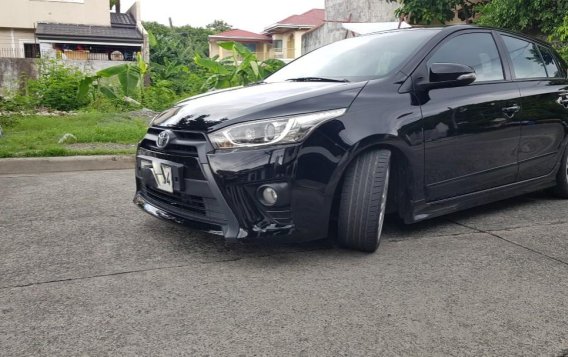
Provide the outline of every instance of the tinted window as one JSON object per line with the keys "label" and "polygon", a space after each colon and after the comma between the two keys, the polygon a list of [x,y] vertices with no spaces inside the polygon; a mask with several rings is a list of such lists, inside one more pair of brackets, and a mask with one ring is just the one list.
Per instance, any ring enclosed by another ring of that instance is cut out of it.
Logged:
{"label": "tinted window", "polygon": [[436,29],[409,29],[405,30],[389,31],[377,34],[352,38],[334,43],[311,52],[292,62],[273,75],[267,78],[265,82],[274,82],[305,77],[322,77],[336,79],[345,79],[353,81],[383,77],[393,72],[394,69],[400,66],[429,39],[440,31]]}
{"label": "tinted window", "polygon": [[451,39],[438,48],[428,62],[428,67],[433,63],[455,63],[467,65],[471,67],[475,70],[477,78],[476,82],[498,80],[504,80],[503,70],[497,47],[491,34],[487,33],[471,33],[457,36]]}
{"label": "tinted window", "polygon": [[536,45],[530,42],[508,36],[502,36],[512,61],[514,73],[516,78],[538,78],[547,77],[546,70],[542,59],[537,49]]}
{"label": "tinted window", "polygon": [[555,59],[553,54],[552,53],[549,49],[542,46],[538,46],[541,55],[546,68],[546,70],[548,77],[561,77],[561,73],[558,67]]}

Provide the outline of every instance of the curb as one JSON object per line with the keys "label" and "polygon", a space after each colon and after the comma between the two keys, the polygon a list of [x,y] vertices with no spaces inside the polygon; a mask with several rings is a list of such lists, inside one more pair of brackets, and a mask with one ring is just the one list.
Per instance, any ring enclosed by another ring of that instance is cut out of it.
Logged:
{"label": "curb", "polygon": [[0,159],[0,175],[25,174],[36,174],[60,172],[103,170],[135,169],[135,155],[115,155],[115,156],[101,155],[97,156],[80,156],[58,157],[19,158]]}

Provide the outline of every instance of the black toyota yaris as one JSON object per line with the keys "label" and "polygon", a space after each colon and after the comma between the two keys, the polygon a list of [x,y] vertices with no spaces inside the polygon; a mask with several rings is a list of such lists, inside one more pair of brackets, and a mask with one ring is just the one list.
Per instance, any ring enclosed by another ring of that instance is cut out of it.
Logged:
{"label": "black toyota yaris", "polygon": [[323,47],[296,60],[262,82],[254,85],[213,92],[190,98],[157,116],[139,146],[137,155],[135,203],[151,215],[235,239],[270,237],[282,240],[310,240],[334,236],[342,246],[372,252],[378,248],[385,213],[398,213],[406,223],[410,223],[532,191],[550,188],[561,197],[568,198],[568,84],[566,64],[549,45],[537,40],[501,30],[468,26],[449,27],[395,30],[345,40]]}

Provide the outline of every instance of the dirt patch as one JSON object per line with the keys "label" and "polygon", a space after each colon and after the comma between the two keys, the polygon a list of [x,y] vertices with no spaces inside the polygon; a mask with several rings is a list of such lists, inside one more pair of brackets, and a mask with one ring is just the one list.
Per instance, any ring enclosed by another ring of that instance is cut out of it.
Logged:
{"label": "dirt patch", "polygon": [[142,118],[149,122],[159,113],[146,108],[144,108],[139,110],[135,111],[128,112],[127,115],[132,118]]}
{"label": "dirt patch", "polygon": [[66,145],[66,148],[80,151],[101,150],[99,149],[110,150],[127,150],[131,149],[136,148],[136,144],[129,144],[107,143],[75,143]]}

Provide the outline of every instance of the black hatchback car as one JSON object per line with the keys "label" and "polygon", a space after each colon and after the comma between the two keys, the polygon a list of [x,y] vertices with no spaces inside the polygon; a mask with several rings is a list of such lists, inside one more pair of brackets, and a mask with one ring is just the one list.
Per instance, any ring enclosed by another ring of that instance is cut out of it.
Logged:
{"label": "black hatchback car", "polygon": [[333,236],[344,246],[365,251],[374,251],[378,247],[385,213],[397,213],[407,224],[536,190],[551,188],[561,197],[568,198],[567,140],[568,126],[568,84],[566,64],[549,45],[538,40],[501,30],[468,26],[395,30],[345,40],[318,49],[294,61],[261,83],[250,86],[213,92],[190,98],[157,116],[139,146],[137,157],[135,203],[154,216],[222,235],[228,239],[271,237],[282,240],[310,240]]}

